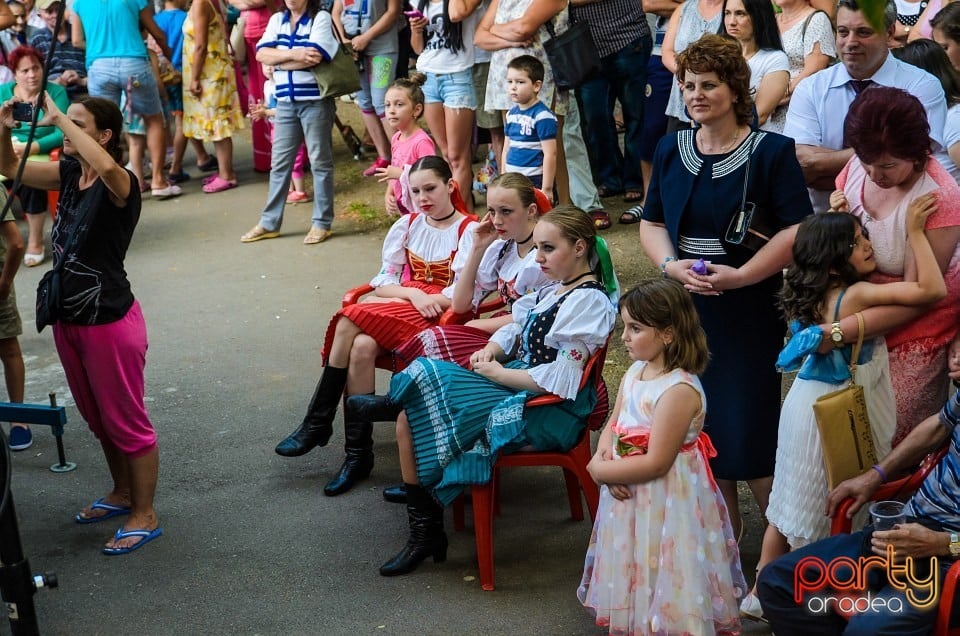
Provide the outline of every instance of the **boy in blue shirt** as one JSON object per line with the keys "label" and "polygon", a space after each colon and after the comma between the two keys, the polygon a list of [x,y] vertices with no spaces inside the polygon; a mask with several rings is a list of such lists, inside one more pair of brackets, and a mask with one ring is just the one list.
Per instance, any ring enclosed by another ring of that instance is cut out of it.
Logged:
{"label": "boy in blue shirt", "polygon": [[555,203],[554,189],[556,170],[558,121],[554,113],[538,99],[544,76],[544,66],[535,56],[523,55],[510,61],[507,68],[507,89],[512,101],[517,104],[507,112],[504,129],[505,137],[502,161],[503,172],[517,172],[526,176]]}

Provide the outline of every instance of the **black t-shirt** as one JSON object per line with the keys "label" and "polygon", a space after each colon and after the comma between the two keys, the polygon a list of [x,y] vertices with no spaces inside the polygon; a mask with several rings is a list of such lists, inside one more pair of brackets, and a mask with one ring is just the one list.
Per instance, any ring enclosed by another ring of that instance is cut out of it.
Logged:
{"label": "black t-shirt", "polygon": [[[141,196],[136,177],[131,171],[126,170],[131,182],[130,193],[124,207],[115,206],[102,179],[97,179],[88,189],[80,190],[78,186],[81,173],[80,163],[68,156],[60,161],[61,187],[56,221],[52,230],[54,268],[65,258],[61,276],[62,322],[85,325],[108,324],[126,315],[134,300],[124,268],[124,258],[141,213]],[[68,254],[64,255],[64,250],[72,233],[78,233]],[[83,224],[78,228],[78,219],[86,211]]]}

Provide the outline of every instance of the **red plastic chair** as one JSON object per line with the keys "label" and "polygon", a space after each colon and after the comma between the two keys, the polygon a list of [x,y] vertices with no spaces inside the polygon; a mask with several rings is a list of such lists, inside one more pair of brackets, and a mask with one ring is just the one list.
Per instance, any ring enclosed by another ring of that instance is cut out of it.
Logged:
{"label": "red plastic chair", "polygon": [[[584,519],[581,497],[581,490],[586,500],[591,522],[595,519],[599,501],[599,488],[585,468],[592,457],[590,431],[601,429],[606,420],[610,405],[606,399],[598,399],[597,405],[587,419],[587,424],[580,440],[573,448],[566,452],[521,451],[499,456],[494,464],[491,482],[486,484],[473,486],[471,492],[473,515],[481,586],[484,591],[494,591],[493,523],[495,514],[499,514],[499,470],[507,467],[560,466],[563,470],[572,519],[579,522]],[[599,390],[602,380],[601,376],[607,350],[605,345],[588,360],[581,383],[581,388],[592,382]],[[554,395],[543,395],[529,399],[525,404],[528,409],[562,402],[562,398]],[[454,527],[458,532],[464,528],[464,497],[460,497],[453,503]]]}
{"label": "red plastic chair", "polygon": [[[938,450],[930,453],[924,458],[915,472],[903,478],[883,484],[872,496],[871,501],[898,500],[905,500],[914,493],[949,450],[949,442]],[[954,596],[960,576],[960,560],[951,566],[942,583],[936,621],[932,632],[933,636],[960,636],[960,628],[949,629]],[[831,535],[851,532],[852,520],[847,517],[847,512],[855,500],[849,498],[842,501],[836,510],[831,522]]]}

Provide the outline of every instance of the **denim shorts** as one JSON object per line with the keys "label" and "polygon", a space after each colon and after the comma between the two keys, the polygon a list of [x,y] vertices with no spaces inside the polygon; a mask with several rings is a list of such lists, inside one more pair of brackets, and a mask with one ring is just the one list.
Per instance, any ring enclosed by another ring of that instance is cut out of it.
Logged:
{"label": "denim shorts", "polygon": [[149,61],[144,58],[99,58],[92,63],[88,70],[88,94],[93,97],[103,97],[120,105],[122,93],[128,92],[133,113],[148,116],[162,113],[162,106],[156,82]]}
{"label": "denim shorts", "polygon": [[452,73],[438,74],[426,72],[426,81],[422,88],[426,103],[441,103],[446,107],[452,109],[464,109],[475,110],[477,106],[477,99],[473,84],[472,68]]}

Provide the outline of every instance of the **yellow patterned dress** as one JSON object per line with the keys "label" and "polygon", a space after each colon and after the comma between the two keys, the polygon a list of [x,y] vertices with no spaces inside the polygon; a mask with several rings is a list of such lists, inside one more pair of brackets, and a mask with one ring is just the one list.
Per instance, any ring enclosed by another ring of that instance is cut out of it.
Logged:
{"label": "yellow patterned dress", "polygon": [[225,34],[222,11],[218,7],[219,0],[196,0],[210,2],[215,16],[208,24],[207,43],[207,53],[201,78],[202,91],[199,98],[193,96],[189,89],[193,61],[194,33],[193,19],[187,18],[183,24],[183,80],[184,84],[183,99],[184,104],[183,129],[185,136],[206,141],[217,141],[229,138],[237,131],[246,127],[238,95],[233,60],[229,52]]}

